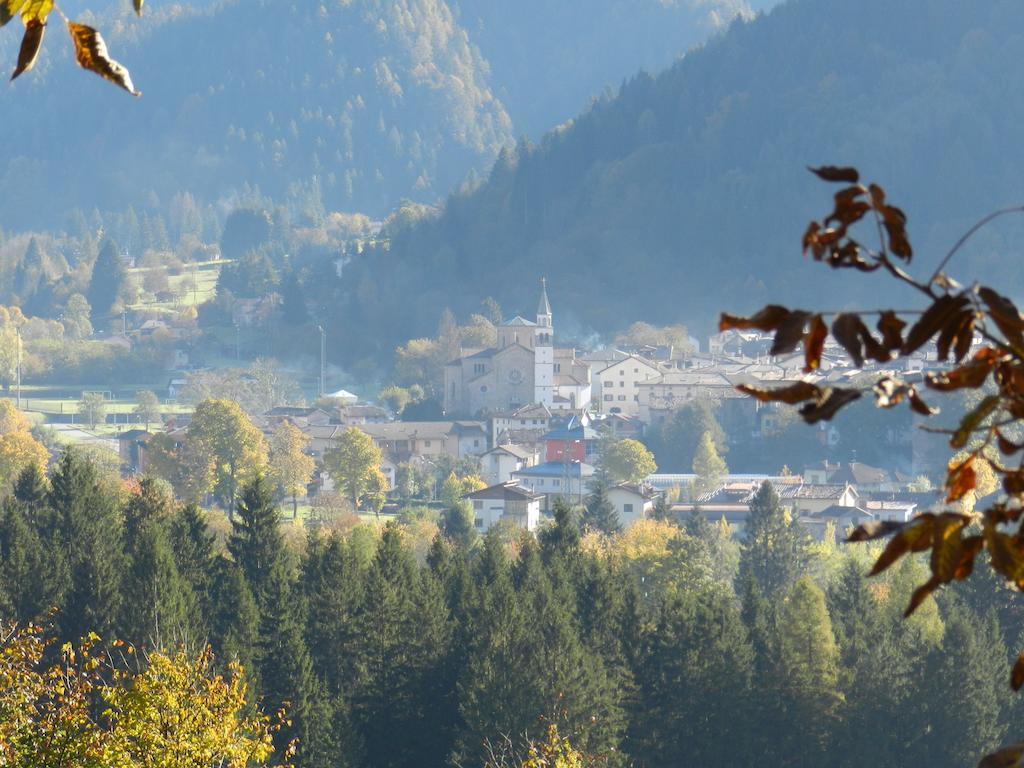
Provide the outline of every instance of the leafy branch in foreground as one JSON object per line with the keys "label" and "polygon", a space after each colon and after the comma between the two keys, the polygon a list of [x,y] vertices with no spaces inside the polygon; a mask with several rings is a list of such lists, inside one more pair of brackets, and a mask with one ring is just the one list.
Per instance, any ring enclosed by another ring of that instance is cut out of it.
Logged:
{"label": "leafy branch in foreground", "polygon": [[[1017,433],[1024,416],[1024,318],[1012,301],[987,285],[965,287],[944,272],[952,258],[975,232],[1000,215],[1024,212],[1024,206],[998,210],[975,224],[946,254],[926,282],[908,272],[913,256],[903,211],[887,202],[885,191],[875,184],[863,185],[855,168],[829,166],[809,169],[824,181],[844,185],[834,196],[833,210],[821,221],[811,221],[803,237],[803,252],[833,268],[886,273],[925,299],[922,309],[849,312],[812,312],[770,304],[749,318],[722,314],[719,329],[756,329],[774,333],[772,354],[785,354],[803,346],[807,375],[819,369],[826,340],[830,334],[859,369],[868,361],[881,364],[910,356],[934,341],[939,361],[953,366],[924,376],[923,387],[939,395],[967,389],[988,391],[954,428],[930,430],[949,435],[949,446],[959,452],[950,460],[945,477],[945,508],[927,512],[905,523],[869,522],[850,533],[849,542],[891,538],[870,572],[877,575],[910,553],[930,553],[930,578],[915,590],[906,609],[907,617],[941,585],[968,578],[981,551],[987,550],[991,567],[1015,588],[1024,590],[1024,444]],[[831,419],[841,408],[870,392],[881,409],[906,404],[924,418],[938,413],[923,400],[919,386],[888,374],[879,374],[871,384],[861,388],[824,386],[805,380],[771,390],[743,385],[737,388],[760,401],[800,405],[800,414],[809,424]],[[979,512],[963,502],[978,486],[978,473],[985,463],[1001,478],[1003,497]],[[985,758],[981,766],[1024,766],[1024,742]],[[1015,691],[1024,686],[1024,657],[1021,653],[1010,676]],[[872,247],[860,235],[861,228],[871,231]],[[872,331],[865,316],[878,316]]]}
{"label": "leafy branch in foreground", "polygon": [[[74,46],[76,62],[83,68],[93,72],[137,97],[142,94],[135,89],[127,69],[109,56],[106,44],[99,32],[91,27],[68,20],[52,0],[0,0],[0,27],[4,26],[16,16],[20,16],[25,29],[16,66],[11,77],[12,81],[33,68],[40,52],[49,15],[55,10],[62,18],[66,24]],[[141,15],[143,0],[133,0],[136,13]]]}

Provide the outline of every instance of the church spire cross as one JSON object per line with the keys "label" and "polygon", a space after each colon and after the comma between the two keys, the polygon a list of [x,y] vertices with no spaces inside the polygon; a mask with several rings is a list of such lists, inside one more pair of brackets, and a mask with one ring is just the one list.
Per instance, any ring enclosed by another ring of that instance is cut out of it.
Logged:
{"label": "church spire cross", "polygon": [[544,315],[548,316],[552,315],[546,289],[546,277],[541,277],[541,283],[542,287],[540,299],[538,307],[538,316],[542,316]]}

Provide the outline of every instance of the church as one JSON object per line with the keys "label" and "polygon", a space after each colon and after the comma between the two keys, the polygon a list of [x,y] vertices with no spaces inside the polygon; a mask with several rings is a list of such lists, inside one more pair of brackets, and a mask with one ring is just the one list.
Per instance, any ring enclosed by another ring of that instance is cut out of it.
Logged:
{"label": "church", "polygon": [[542,280],[540,297],[535,322],[518,316],[502,323],[497,330],[497,346],[489,349],[463,350],[461,356],[447,364],[444,371],[444,407],[446,413],[466,416],[511,411],[530,404],[541,404],[552,410],[573,410],[590,407],[591,389],[589,364],[575,357],[575,349],[555,349],[553,319],[546,288],[546,280]]}

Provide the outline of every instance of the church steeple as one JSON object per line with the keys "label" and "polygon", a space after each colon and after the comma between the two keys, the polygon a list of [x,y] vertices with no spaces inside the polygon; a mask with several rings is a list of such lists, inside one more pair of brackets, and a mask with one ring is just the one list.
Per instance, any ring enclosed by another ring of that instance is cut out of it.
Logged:
{"label": "church steeple", "polygon": [[534,358],[534,400],[549,407],[553,406],[555,393],[554,378],[554,359],[552,313],[546,290],[546,278],[541,279],[542,288],[538,309],[535,331]]}
{"label": "church steeple", "polygon": [[538,326],[551,328],[552,313],[546,290],[546,278],[541,278],[542,287],[537,314],[537,322]]}

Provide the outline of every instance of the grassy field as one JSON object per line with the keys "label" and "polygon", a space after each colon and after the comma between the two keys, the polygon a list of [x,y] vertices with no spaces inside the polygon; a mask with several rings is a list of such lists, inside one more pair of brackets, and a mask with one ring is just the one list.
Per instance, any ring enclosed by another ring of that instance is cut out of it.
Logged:
{"label": "grassy field", "polygon": [[[187,265],[181,275],[168,275],[168,292],[175,296],[175,300],[165,301],[141,302],[130,306],[129,309],[152,311],[174,314],[186,307],[198,305],[213,298],[221,266],[229,262],[223,260],[191,263]],[[133,275],[138,285],[142,286],[146,274],[152,268],[136,267],[128,270],[129,274]],[[193,283],[192,290],[183,289],[191,282]]]}

